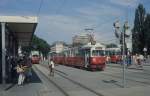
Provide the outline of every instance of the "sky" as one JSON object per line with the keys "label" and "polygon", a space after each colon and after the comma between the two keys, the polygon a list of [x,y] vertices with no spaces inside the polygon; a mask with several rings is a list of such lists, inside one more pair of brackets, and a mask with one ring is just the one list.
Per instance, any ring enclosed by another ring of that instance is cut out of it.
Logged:
{"label": "sky", "polygon": [[94,34],[96,40],[103,43],[109,43],[116,42],[116,39],[114,33],[114,29],[113,24],[116,20],[120,20],[120,24],[123,25],[123,23],[127,20],[129,21],[130,29],[134,28],[133,27],[135,11],[139,3],[143,4],[145,9],[147,13],[150,13],[150,0],[0,0],[0,15],[32,16],[38,16],[38,24],[35,33],[37,36],[45,40],[50,44],[51,44],[56,41],[63,41],[67,43],[72,43],[72,37],[75,35],[88,33],[90,33],[84,29],[89,28],[93,29],[92,33]]}

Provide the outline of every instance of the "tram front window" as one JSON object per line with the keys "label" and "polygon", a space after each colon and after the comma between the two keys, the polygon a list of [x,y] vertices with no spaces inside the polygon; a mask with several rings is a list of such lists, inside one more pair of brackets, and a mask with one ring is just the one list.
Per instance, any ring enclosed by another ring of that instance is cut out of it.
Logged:
{"label": "tram front window", "polygon": [[121,53],[122,52],[118,51],[117,50],[116,55],[121,55]]}
{"label": "tram front window", "polygon": [[93,56],[104,56],[104,51],[102,50],[93,50],[92,53]]}

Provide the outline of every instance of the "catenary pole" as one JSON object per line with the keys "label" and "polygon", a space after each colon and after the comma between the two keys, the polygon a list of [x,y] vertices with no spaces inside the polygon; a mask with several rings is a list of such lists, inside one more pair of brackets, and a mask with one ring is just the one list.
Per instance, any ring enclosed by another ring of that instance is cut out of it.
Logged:
{"label": "catenary pole", "polygon": [[124,23],[123,30],[123,88],[125,88],[126,84],[126,75],[125,77],[126,73],[125,70],[126,72],[125,67],[125,37],[126,25]]}

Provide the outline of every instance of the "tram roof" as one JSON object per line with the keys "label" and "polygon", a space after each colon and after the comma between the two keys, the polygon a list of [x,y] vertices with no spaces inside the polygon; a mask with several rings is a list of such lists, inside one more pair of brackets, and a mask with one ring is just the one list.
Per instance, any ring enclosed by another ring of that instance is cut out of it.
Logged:
{"label": "tram roof", "polygon": [[118,48],[106,48],[106,50],[113,50],[117,51],[121,50],[121,49],[117,47]]}
{"label": "tram roof", "polygon": [[0,16],[0,22],[5,22],[6,24],[7,29],[10,31],[16,33],[14,34],[17,39],[19,43],[19,45],[24,46],[28,46],[30,43],[36,28],[37,24],[38,21],[36,16]]}
{"label": "tram roof", "polygon": [[81,48],[89,48],[96,47],[100,47],[105,48],[105,46],[99,43],[97,43],[93,45],[90,43],[89,43],[85,45]]}

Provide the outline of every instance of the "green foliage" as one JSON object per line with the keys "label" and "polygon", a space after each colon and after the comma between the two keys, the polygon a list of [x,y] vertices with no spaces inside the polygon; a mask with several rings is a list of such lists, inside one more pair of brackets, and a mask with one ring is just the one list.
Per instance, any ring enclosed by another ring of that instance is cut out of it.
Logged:
{"label": "green foliage", "polygon": [[49,51],[50,51],[50,45],[44,40],[40,38],[35,35],[34,34],[32,41],[32,48],[30,49],[35,50],[37,50],[41,52],[42,52],[42,54],[46,57],[47,56]]}
{"label": "green foliage", "polygon": [[146,12],[145,9],[142,4],[139,4],[139,5],[135,12],[135,16],[134,25],[132,37],[134,38],[132,38],[133,42],[133,53],[142,53],[143,51],[144,46],[145,48],[145,37],[146,39],[144,28],[144,24],[145,16]]}
{"label": "green foliage", "polygon": [[32,50],[36,50],[42,53],[43,55],[43,56],[47,57],[48,53],[50,50],[50,45],[44,40],[40,38],[35,35],[33,35],[32,41],[30,46],[26,46],[22,47],[22,49],[23,53],[29,55],[31,51]]}
{"label": "green foliage", "polygon": [[148,49],[148,53],[150,54],[150,48],[149,50],[150,46],[150,14],[147,14],[146,18],[145,19],[144,26],[144,30],[143,30],[145,33],[145,47],[149,48]]}

